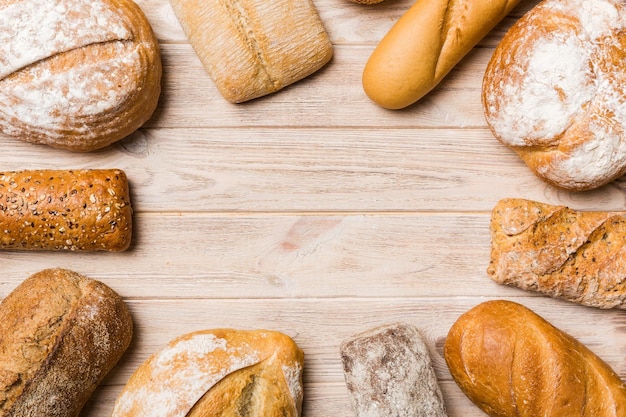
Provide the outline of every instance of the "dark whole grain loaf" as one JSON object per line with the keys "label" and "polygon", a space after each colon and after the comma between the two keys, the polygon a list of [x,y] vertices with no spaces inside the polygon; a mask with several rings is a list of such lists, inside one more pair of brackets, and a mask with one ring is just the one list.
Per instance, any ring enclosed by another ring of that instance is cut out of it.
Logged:
{"label": "dark whole grain loaf", "polygon": [[97,386],[123,355],[132,338],[133,326],[129,310],[119,295],[103,283],[65,269],[47,269],[32,275],[23,282],[0,303],[0,417],[76,417]]}
{"label": "dark whole grain loaf", "polygon": [[340,350],[345,378],[353,409],[357,417],[447,417],[442,396],[432,364],[431,357],[427,346],[419,331],[413,326],[401,322],[371,329],[353,336],[341,342]]}

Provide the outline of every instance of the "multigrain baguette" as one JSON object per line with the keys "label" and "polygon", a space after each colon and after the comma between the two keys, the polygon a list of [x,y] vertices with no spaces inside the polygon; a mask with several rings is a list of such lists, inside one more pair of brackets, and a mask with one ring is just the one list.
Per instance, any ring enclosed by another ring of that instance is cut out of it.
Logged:
{"label": "multigrain baguette", "polygon": [[463,392],[480,408],[491,417],[620,417],[626,415],[626,387],[612,368],[576,339],[555,327],[538,315],[522,305],[508,301],[498,300],[485,302],[473,308],[461,316],[450,329],[444,345],[444,356],[451,374]]}
{"label": "multigrain baguette", "polygon": [[48,269],[30,276],[11,292],[0,304],[0,417],[76,417],[97,386],[123,355],[131,341],[133,329],[131,316],[121,297],[105,284],[68,270],[58,269]]}
{"label": "multigrain baguette", "polygon": [[230,102],[240,103],[275,92],[310,75],[321,68],[331,59],[333,52],[332,45],[314,4],[311,0],[276,0],[269,2],[265,0],[170,0],[173,9],[198,57],[224,98]]}
{"label": "multigrain baguette", "polygon": [[626,218],[620,213],[596,211],[576,211],[563,206],[557,206],[521,199],[503,199],[494,207],[491,219],[491,255],[487,273],[495,282],[541,293],[552,297],[599,308],[626,308]]}
{"label": "multigrain baguette", "polygon": [[164,349],[154,354],[137,368],[116,400],[112,417],[213,417],[230,416],[253,417],[296,417],[300,415],[303,395],[302,376],[304,361],[303,353],[291,338],[279,332],[262,330],[213,329],[189,333],[172,340]]}
{"label": "multigrain baguette", "polygon": [[104,147],[127,136],[141,126],[155,110],[160,93],[161,59],[157,40],[143,11],[131,0],[0,0],[0,131],[17,139],[75,151],[90,151]]}
{"label": "multigrain baguette", "polygon": [[95,169],[91,170],[32,170],[0,172],[0,249],[39,250],[102,251],[124,251],[130,246],[132,234],[132,209],[130,201],[128,181],[124,171],[117,169]]}
{"label": "multigrain baguette", "polygon": [[371,55],[365,66],[362,77],[363,87],[369,98],[382,107],[390,109],[400,109],[413,104],[433,89],[472,48],[507,15],[521,0],[417,0],[415,4],[400,18],[380,42]]}

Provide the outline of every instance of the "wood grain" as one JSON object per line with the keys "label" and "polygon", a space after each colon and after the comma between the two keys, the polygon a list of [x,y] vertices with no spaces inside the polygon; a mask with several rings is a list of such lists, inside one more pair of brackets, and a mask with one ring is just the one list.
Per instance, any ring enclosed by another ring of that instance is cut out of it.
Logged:
{"label": "wood grain", "polygon": [[0,134],[2,170],[53,168],[123,168],[129,177],[136,229],[130,251],[118,254],[89,253],[1,252],[0,298],[5,296],[29,275],[47,267],[66,267],[107,283],[125,298],[132,310],[137,332],[127,355],[96,392],[81,416],[108,417],[118,392],[140,362],[182,333],[215,327],[270,328],[292,335],[306,355],[304,417],[351,417],[338,349],[339,343],[348,336],[378,325],[402,320],[418,326],[427,337],[450,417],[479,417],[484,415],[462,394],[449,375],[441,354],[448,329],[459,315],[484,300],[499,298],[518,300],[583,342],[626,378],[626,316],[621,312],[596,310],[497,285],[487,277],[490,211],[500,198],[511,197],[526,198],[586,210],[623,210],[626,205],[624,178],[592,192],[576,193],[559,190],[537,179],[513,152],[495,140],[485,123],[480,100],[482,75],[495,46],[512,23],[538,1],[524,1],[497,27],[425,99],[402,111],[383,110],[368,100],[361,88],[361,71],[372,50],[397,19],[412,5],[413,0],[387,0],[375,6],[358,5],[347,0],[314,0],[336,50],[333,60],[318,73],[273,95],[236,106],[222,99],[189,45],[167,0],[139,0],[161,44],[164,67],[163,91],[157,111],[145,126],[114,146],[89,154],[76,154],[21,142]]}

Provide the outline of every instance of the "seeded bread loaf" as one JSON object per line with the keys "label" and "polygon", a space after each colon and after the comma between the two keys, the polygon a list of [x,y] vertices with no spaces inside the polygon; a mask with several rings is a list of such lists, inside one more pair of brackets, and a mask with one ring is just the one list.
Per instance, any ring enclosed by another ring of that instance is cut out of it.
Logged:
{"label": "seeded bread loaf", "polygon": [[75,151],[89,151],[101,148],[127,136],[141,126],[155,110],[160,93],[161,63],[158,43],[142,10],[131,0],[1,0],[0,5],[0,131],[17,139]]}
{"label": "seeded bread loaf", "polygon": [[76,417],[97,386],[123,355],[131,340],[133,329],[131,316],[121,297],[106,285],[71,271],[60,269],[49,269],[36,273],[24,281],[0,303],[0,417]]}
{"label": "seeded bread loaf", "polygon": [[124,171],[116,169],[95,169],[93,170],[31,170],[7,172],[0,172],[0,249],[39,250],[104,251],[124,251],[130,246],[132,234],[132,210],[130,201],[128,181]]}
{"label": "seeded bread loaf", "polygon": [[291,338],[276,331],[253,330],[215,329],[194,332],[179,337],[170,342],[164,349],[148,358],[132,375],[116,401],[112,417],[209,417],[232,416],[294,417],[300,416],[303,395],[302,376],[304,357],[302,352]]}

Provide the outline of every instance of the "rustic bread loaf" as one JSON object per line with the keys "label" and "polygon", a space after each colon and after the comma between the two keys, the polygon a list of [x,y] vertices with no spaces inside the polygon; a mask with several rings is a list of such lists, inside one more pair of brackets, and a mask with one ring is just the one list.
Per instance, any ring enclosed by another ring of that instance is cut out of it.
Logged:
{"label": "rustic bread loaf", "polygon": [[599,308],[626,308],[626,218],[619,213],[577,211],[561,206],[555,206],[522,199],[503,199],[494,207],[491,219],[491,258],[487,273],[495,282],[541,293],[552,297]]}
{"label": "rustic bread loaf", "polygon": [[132,209],[130,201],[128,181],[124,171],[116,169],[95,169],[91,170],[30,170],[6,172],[0,172],[0,249],[94,251],[124,251],[130,246],[132,235]]}
{"label": "rustic bread loaf", "polygon": [[626,173],[626,64],[626,5],[620,0],[546,0],[540,3],[513,25],[496,49],[484,74],[482,98],[486,119],[496,138],[513,149],[538,177],[558,187],[573,190],[587,190],[599,187]]}
{"label": "rustic bread loaf", "polygon": [[133,374],[116,401],[112,417],[209,417],[215,416],[296,417],[300,415],[303,395],[302,376],[304,357],[302,352],[291,338],[276,331],[254,330],[215,329],[193,332],[174,339],[164,349],[148,358]]}
{"label": "rustic bread loaf", "polygon": [[219,0],[169,0],[191,44],[203,65],[225,99],[234,103],[243,102],[275,92],[314,73],[330,60],[333,52],[331,43],[312,0],[278,0],[270,2],[263,0],[240,0],[227,2]]}
{"label": "rustic bread loaf", "polygon": [[139,7],[130,0],[1,0],[0,5],[0,130],[6,134],[23,140],[76,151],[89,151],[101,148],[127,136],[141,126],[155,110],[160,92],[161,64],[158,45],[148,21]]}
{"label": "rustic bread loaf", "polygon": [[348,338],[341,343],[340,350],[344,373],[352,407],[357,417],[399,417],[403,416],[422,417],[447,417],[442,396],[432,364],[431,358],[427,345],[419,331],[415,327],[402,323],[396,323],[371,329]]}
{"label": "rustic bread loaf", "polygon": [[390,109],[400,109],[413,104],[437,86],[459,61],[518,4],[519,0],[418,0],[395,24],[380,42],[371,55],[365,66],[362,77],[363,87],[369,98],[382,107]]}
{"label": "rustic bread loaf", "polygon": [[120,296],[104,284],[71,271],[59,269],[48,269],[35,274],[25,280],[0,303],[0,417],[76,417],[97,386],[123,355],[131,340],[133,328],[130,313]]}
{"label": "rustic bread loaf", "polygon": [[616,417],[626,415],[626,387],[619,377],[610,367],[576,339],[558,329],[524,306],[508,301],[499,300],[482,303],[461,316],[450,329],[444,345],[444,356],[453,377],[463,392],[480,408],[489,415],[495,417]]}

